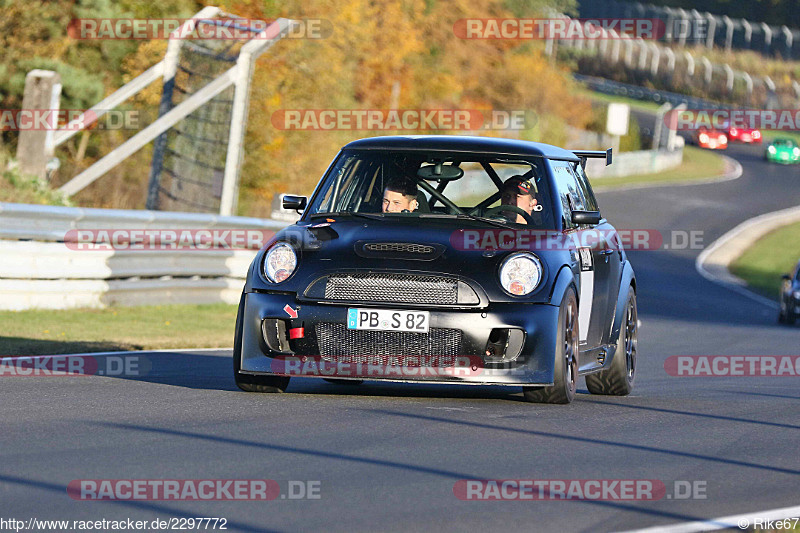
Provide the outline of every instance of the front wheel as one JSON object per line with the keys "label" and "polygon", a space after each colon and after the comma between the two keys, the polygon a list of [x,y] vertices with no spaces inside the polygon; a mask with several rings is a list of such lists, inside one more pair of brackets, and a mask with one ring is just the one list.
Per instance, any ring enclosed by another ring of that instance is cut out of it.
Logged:
{"label": "front wheel", "polygon": [[523,395],[527,401],[538,403],[568,404],[573,401],[576,391],[578,346],[579,347],[578,312],[577,298],[574,289],[570,286],[563,299],[559,311],[558,331],[554,366],[554,385],[545,387],[523,387]]}
{"label": "front wheel", "polygon": [[288,386],[290,378],[286,376],[261,376],[245,374],[241,373],[242,340],[243,330],[243,317],[245,296],[243,292],[240,301],[236,321],[233,354],[233,372],[235,382],[238,388],[245,392],[268,393],[273,393],[284,392]]}
{"label": "front wheel", "polygon": [[633,287],[631,287],[624,311],[624,321],[615,352],[609,368],[596,373],[587,375],[585,379],[587,387],[590,393],[595,394],[623,396],[630,394],[634,385],[637,360],[638,338],[638,313],[636,297]]}

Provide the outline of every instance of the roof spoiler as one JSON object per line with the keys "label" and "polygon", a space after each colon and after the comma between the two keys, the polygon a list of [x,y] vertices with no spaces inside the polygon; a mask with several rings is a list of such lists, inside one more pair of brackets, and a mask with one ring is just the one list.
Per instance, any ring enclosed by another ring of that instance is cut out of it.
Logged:
{"label": "roof spoiler", "polygon": [[596,151],[592,150],[574,150],[573,152],[576,156],[580,158],[580,161],[582,168],[585,168],[587,158],[604,158],[606,161],[606,167],[612,163],[612,148],[608,148],[608,149],[604,151],[600,150]]}

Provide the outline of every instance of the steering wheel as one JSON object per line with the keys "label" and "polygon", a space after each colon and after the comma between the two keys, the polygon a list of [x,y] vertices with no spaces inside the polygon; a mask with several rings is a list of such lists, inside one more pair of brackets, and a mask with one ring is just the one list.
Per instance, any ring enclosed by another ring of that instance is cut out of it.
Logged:
{"label": "steering wheel", "polygon": [[[537,225],[532,216],[522,209],[517,206],[511,205],[500,205],[488,209],[484,214],[485,217],[490,217],[490,216],[503,211],[509,211],[514,212],[520,215],[525,219],[527,224],[533,226]],[[516,222],[515,218],[512,222]]]}

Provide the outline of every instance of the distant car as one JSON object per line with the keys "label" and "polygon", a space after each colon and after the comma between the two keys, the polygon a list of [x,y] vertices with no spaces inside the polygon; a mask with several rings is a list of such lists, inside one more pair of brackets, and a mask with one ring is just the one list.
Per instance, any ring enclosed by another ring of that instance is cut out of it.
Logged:
{"label": "distant car", "polygon": [[730,142],[753,143],[762,143],[762,134],[758,129],[750,128],[734,128],[736,127],[728,129],[727,136]]}
{"label": "distant car", "polygon": [[699,128],[695,133],[693,140],[696,145],[703,148],[712,149],[727,149],[728,145],[728,139],[726,133],[722,131],[713,129]]}
{"label": "distant car", "polygon": [[798,262],[793,276],[788,274],[783,275],[783,283],[780,296],[780,302],[779,323],[793,324],[800,315],[800,262]]}
{"label": "distant car", "polygon": [[800,148],[793,140],[783,138],[781,139],[773,139],[767,146],[765,150],[764,156],[767,161],[785,164],[795,164],[800,163]]}
{"label": "distant car", "polygon": [[[282,392],[292,377],[322,378],[335,383],[357,385],[363,380],[520,386],[526,399],[533,402],[570,403],[581,375],[592,394],[625,395],[632,391],[636,371],[638,326],[635,276],[615,229],[602,216],[583,168],[587,157],[602,157],[610,164],[610,152],[570,151],[546,144],[506,139],[460,136],[397,136],[364,139],[348,143],[334,160],[311,197],[283,196],[283,208],[304,212],[298,222],[280,231],[256,256],[250,268],[239,306],[233,354],[233,373],[238,388],[250,392]],[[514,244],[545,235],[552,246]],[[589,233],[598,237],[592,244],[572,238]],[[512,246],[500,245],[505,235]]]}

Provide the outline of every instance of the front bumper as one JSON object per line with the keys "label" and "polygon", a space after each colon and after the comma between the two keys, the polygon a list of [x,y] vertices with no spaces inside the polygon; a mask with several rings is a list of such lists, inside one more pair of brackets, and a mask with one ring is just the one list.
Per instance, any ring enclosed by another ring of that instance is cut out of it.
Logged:
{"label": "front bumper", "polygon": [[[410,368],[403,363],[401,370],[391,370],[386,366],[379,368],[338,367],[337,373],[330,374],[331,364],[324,371],[316,372],[314,363],[330,359],[321,354],[315,328],[321,324],[346,324],[348,307],[367,307],[360,305],[297,302],[294,294],[282,293],[251,292],[245,294],[243,314],[241,372],[251,374],[275,374],[306,377],[350,378],[410,382],[515,385],[551,385],[553,380],[559,308],[548,304],[492,303],[482,309],[430,308],[430,329],[460,330],[457,368]],[[497,361],[484,355],[493,329],[518,329],[524,331],[524,339],[519,355],[512,361]],[[303,328],[303,337],[289,340],[289,349],[282,352],[270,349],[262,329],[264,320],[283,320],[287,329]],[[400,309],[408,306],[382,303],[373,307],[385,309]],[[376,353],[385,353],[385,347],[375,346]],[[394,355],[403,357],[409,354],[399,353]],[[298,360],[312,364],[301,365]],[[358,356],[372,356],[369,352]],[[430,357],[443,355],[434,353]]]}

